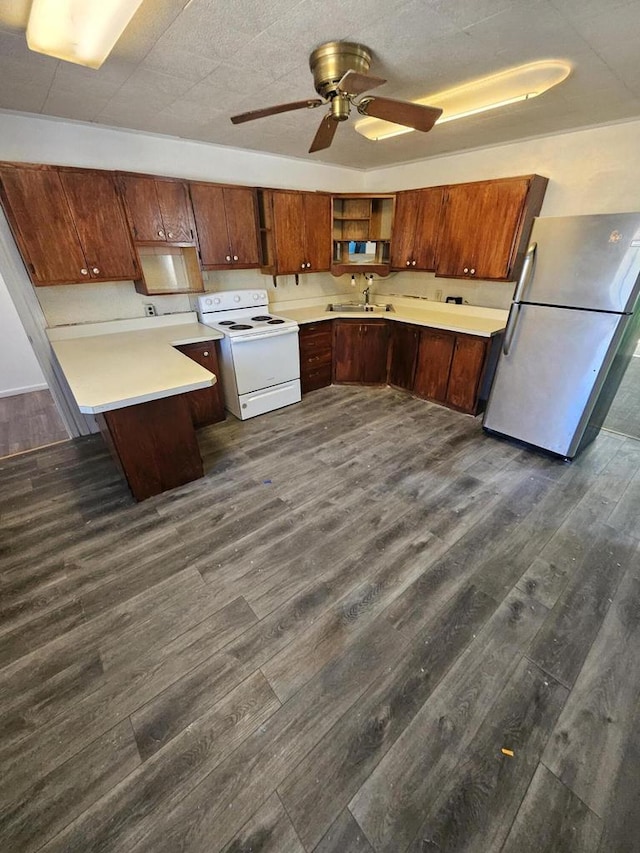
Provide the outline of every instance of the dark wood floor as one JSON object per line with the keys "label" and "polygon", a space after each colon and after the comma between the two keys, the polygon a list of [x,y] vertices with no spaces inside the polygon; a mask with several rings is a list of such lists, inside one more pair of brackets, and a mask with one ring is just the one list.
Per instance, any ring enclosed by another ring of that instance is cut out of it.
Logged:
{"label": "dark wood floor", "polygon": [[68,434],[54,403],[49,389],[5,397],[0,397],[0,458],[68,439]]}
{"label": "dark wood floor", "polygon": [[627,853],[640,850],[640,442],[605,432],[575,463],[566,465],[483,435],[478,421],[388,389],[333,388],[311,393],[300,405],[243,423],[232,420],[200,432],[208,475],[194,483],[134,506],[98,436],[0,462],[1,581],[0,688],[0,850],[54,853],[200,851],[204,853],[398,853],[424,851]]}
{"label": "dark wood floor", "polygon": [[626,435],[640,439],[640,356],[632,358],[626,371],[608,414],[604,424],[606,428]]}

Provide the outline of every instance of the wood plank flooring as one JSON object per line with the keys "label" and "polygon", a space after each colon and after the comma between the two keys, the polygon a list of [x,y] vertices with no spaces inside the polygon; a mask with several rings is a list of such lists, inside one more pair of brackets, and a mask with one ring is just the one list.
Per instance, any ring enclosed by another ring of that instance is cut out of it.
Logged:
{"label": "wood plank flooring", "polygon": [[18,853],[361,853],[489,852],[630,853],[638,847],[640,779],[640,442],[606,431],[574,464],[563,463],[483,435],[479,421],[389,389],[332,387],[309,394],[301,404],[242,423],[232,419],[199,432],[205,478],[135,505],[99,437],[72,441],[0,462],[0,849]]}
{"label": "wood plank flooring", "polygon": [[0,458],[58,442],[67,440],[69,436],[55,405],[50,391],[47,389],[0,398]]}
{"label": "wood plank flooring", "polygon": [[640,355],[632,357],[604,423],[604,428],[623,434],[640,439]]}

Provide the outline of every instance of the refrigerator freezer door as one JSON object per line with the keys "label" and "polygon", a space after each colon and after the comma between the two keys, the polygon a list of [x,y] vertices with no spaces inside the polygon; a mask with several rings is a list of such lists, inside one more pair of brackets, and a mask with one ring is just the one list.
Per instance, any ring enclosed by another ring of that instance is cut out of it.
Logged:
{"label": "refrigerator freezer door", "polygon": [[508,355],[501,355],[492,387],[484,420],[485,428],[564,456],[573,456],[615,350],[611,343],[619,338],[620,329],[628,320],[619,315],[524,304],[513,308],[518,313]]}
{"label": "refrigerator freezer door", "polygon": [[530,242],[537,243],[535,267],[528,283],[519,295],[522,302],[617,312],[630,311],[640,287],[640,214],[628,213],[564,217],[539,218],[535,220]]}

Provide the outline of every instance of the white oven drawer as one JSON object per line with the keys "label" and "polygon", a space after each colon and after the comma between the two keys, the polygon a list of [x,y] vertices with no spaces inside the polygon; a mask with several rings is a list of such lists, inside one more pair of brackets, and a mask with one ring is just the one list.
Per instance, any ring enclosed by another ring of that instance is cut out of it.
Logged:
{"label": "white oven drawer", "polygon": [[231,339],[230,346],[238,395],[245,394],[285,383],[300,378],[298,331],[297,327],[289,331],[284,331],[266,336],[248,336],[242,339]]}
{"label": "white oven drawer", "polygon": [[238,400],[238,410],[233,412],[238,417],[243,420],[251,418],[301,401],[301,388],[299,380],[294,380],[280,385],[256,391],[240,396]]}

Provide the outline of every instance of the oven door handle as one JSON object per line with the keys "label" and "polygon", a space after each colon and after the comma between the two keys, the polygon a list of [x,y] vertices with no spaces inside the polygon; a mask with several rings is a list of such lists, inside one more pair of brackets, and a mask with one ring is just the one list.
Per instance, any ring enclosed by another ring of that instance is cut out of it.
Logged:
{"label": "oven door handle", "polygon": [[291,328],[275,331],[271,331],[259,334],[253,334],[242,336],[234,336],[229,338],[232,344],[241,343],[265,339],[280,336],[294,334],[298,334],[298,326]]}

